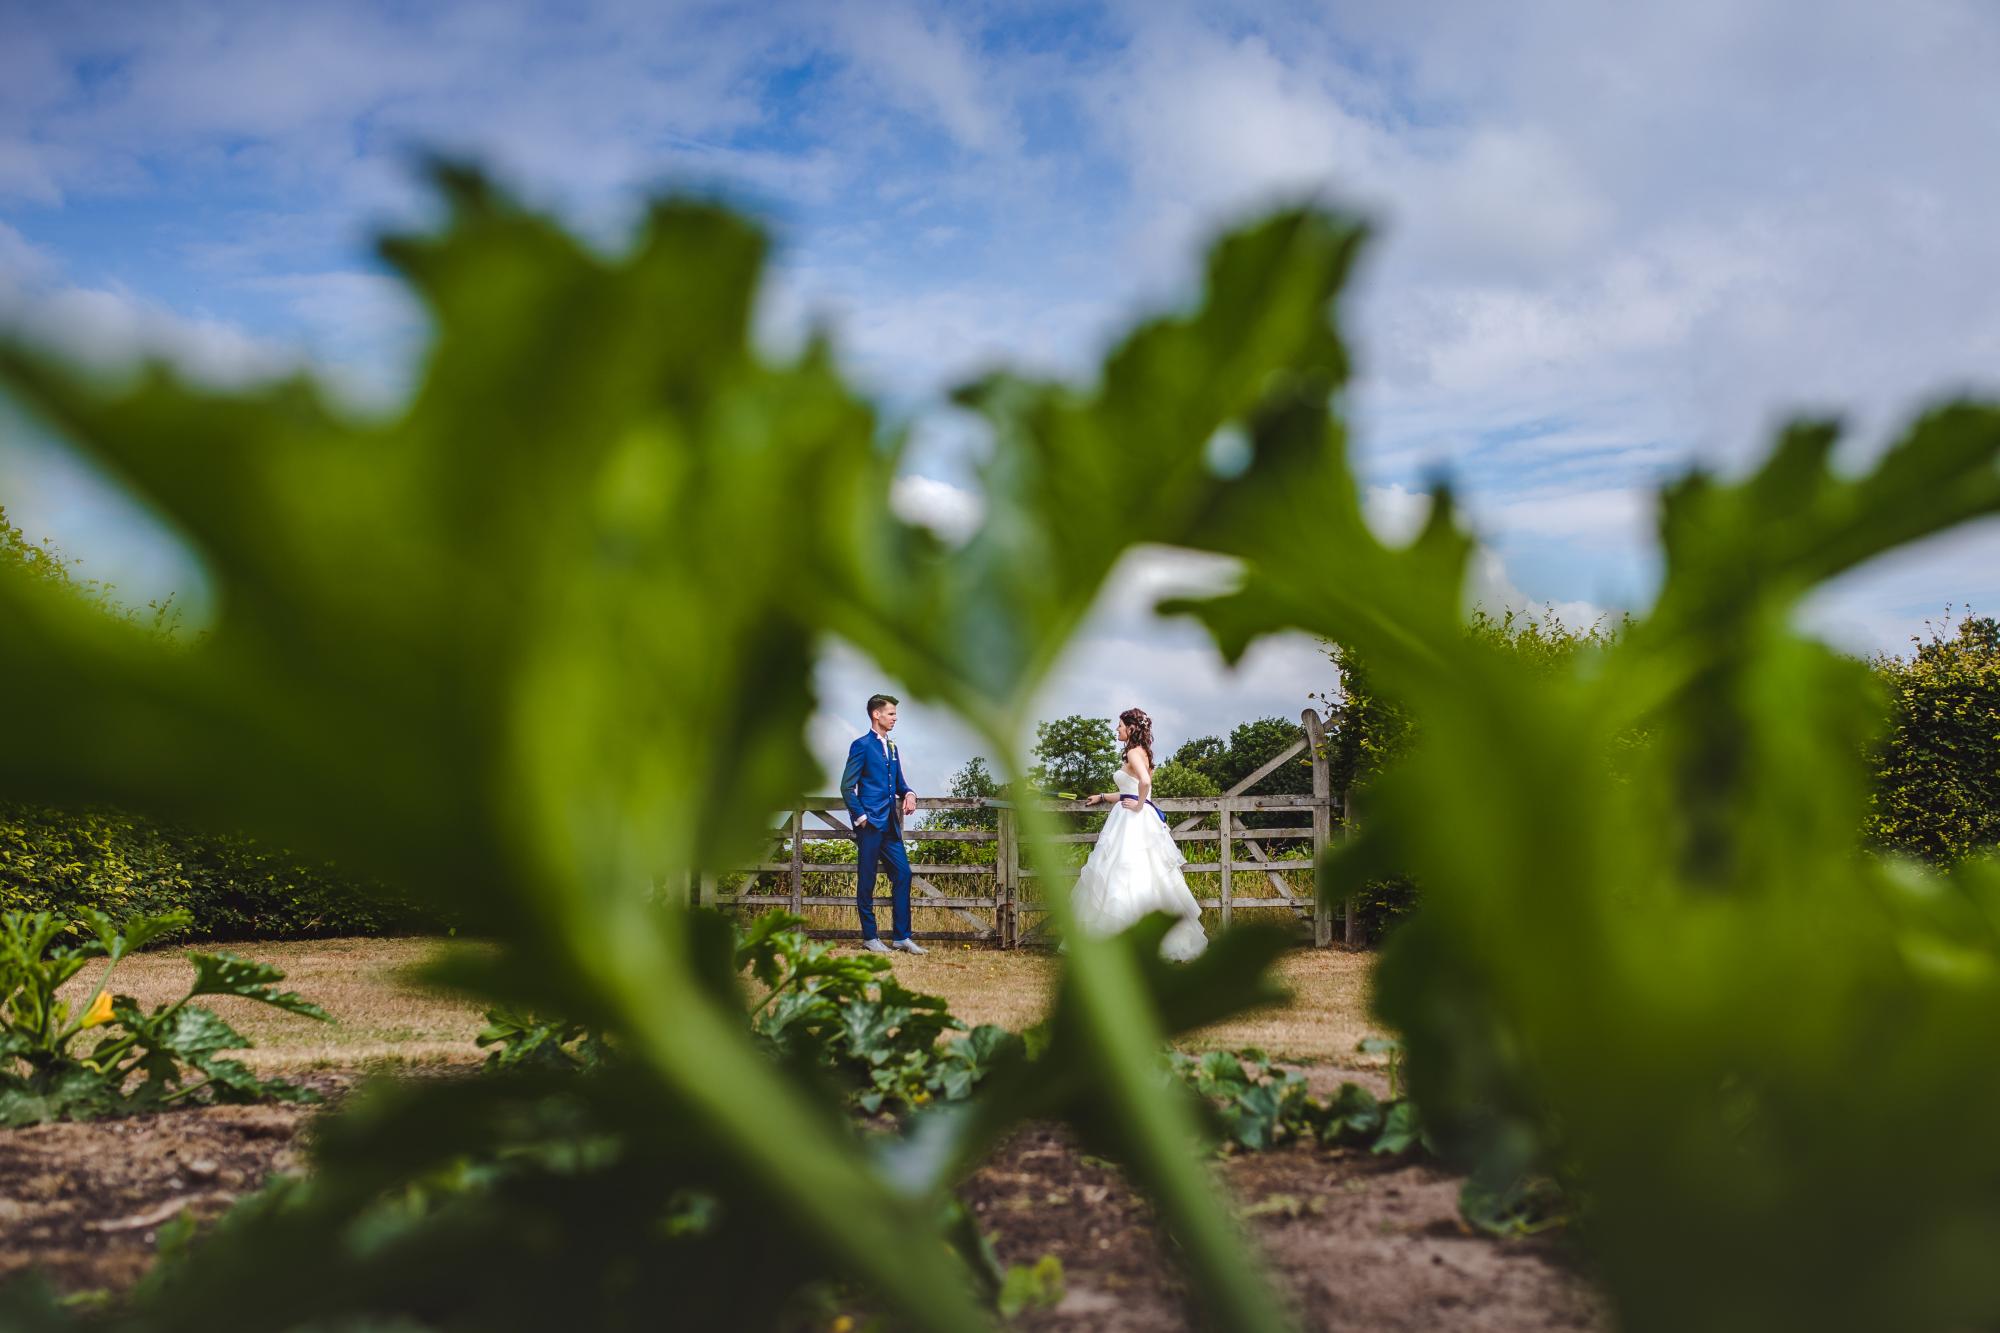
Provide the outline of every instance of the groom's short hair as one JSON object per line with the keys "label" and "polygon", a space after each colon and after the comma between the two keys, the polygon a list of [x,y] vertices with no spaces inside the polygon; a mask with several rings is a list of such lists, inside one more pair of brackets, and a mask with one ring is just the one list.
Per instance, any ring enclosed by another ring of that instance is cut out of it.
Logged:
{"label": "groom's short hair", "polygon": [[866,708],[867,714],[871,718],[876,711],[887,705],[899,705],[899,701],[896,697],[885,694],[877,693],[869,697]]}

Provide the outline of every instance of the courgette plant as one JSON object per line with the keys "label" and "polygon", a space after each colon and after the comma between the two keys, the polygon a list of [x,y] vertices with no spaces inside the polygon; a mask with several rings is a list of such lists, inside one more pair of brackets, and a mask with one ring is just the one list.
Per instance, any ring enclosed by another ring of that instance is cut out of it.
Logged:
{"label": "courgette plant", "polygon": [[[84,909],[74,924],[46,912],[0,914],[0,1126],[164,1108],[194,1097],[220,1102],[316,1099],[312,1091],[279,1078],[260,1078],[244,1064],[223,1054],[252,1044],[210,1009],[190,1003],[201,996],[236,996],[328,1022],[326,1011],[292,993],[276,990],[282,970],[224,953],[188,953],[195,974],[184,996],[148,1010],[110,988],[113,970],[131,953],[192,922],[186,911],[131,916],[120,926],[100,910]],[[87,997],[77,1004],[59,997],[63,987],[97,959],[105,963]]]}
{"label": "courgette plant", "polygon": [[[1862,743],[1879,711],[1865,672],[1799,632],[1805,595],[1879,555],[2000,510],[2000,409],[1968,402],[1930,411],[1865,470],[1835,469],[1831,425],[1803,422],[1741,478],[1691,474],[1663,494],[1661,596],[1608,650],[1534,677],[1462,632],[1472,542],[1443,487],[1415,539],[1392,546],[1368,528],[1342,416],[1348,359],[1331,314],[1364,238],[1356,220],[1314,208],[1278,212],[1219,241],[1190,308],[1138,326],[1085,385],[993,374],[956,395],[990,427],[979,531],[950,547],[889,504],[904,444],[846,384],[828,340],[774,355],[751,337],[765,242],[754,226],[707,202],[660,203],[625,254],[599,254],[462,169],[441,169],[442,228],[382,247],[425,306],[435,335],[403,410],[365,418],[331,405],[307,379],[227,392],[193,386],[162,366],[108,381],[20,338],[0,342],[0,393],[149,502],[205,562],[220,611],[200,644],[174,652],[26,577],[0,573],[0,693],[25,700],[0,751],[0,797],[113,804],[263,836],[417,895],[500,942],[455,978],[494,1003],[567,1015],[616,1043],[618,1071],[588,1080],[537,1071],[394,1094],[324,1127],[314,1186],[191,1252],[173,1281],[114,1318],[133,1328],[279,1328],[377,1314],[443,1327],[625,1326],[665,1310],[691,1326],[768,1326],[802,1280],[832,1276],[911,1327],[982,1327],[975,1277],[938,1243],[950,1187],[1025,1116],[1068,1118],[1148,1194],[1211,1324],[1257,1331],[1289,1322],[1197,1152],[1200,1107],[1158,1079],[1162,1040],[1269,997],[1274,935],[1236,928],[1183,970],[1157,963],[1158,922],[1109,941],[1073,933],[1042,1049],[998,1062],[968,1099],[867,1145],[817,1075],[778,1059],[745,1021],[729,931],[650,892],[757,859],[769,822],[822,780],[806,743],[818,647],[837,637],[968,726],[1016,781],[1036,697],[1121,560],[1142,546],[1203,550],[1236,561],[1236,588],[1163,608],[1198,617],[1231,661],[1264,635],[1299,629],[1353,648],[1421,737],[1377,782],[1359,833],[1321,868],[1326,895],[1409,874],[1425,898],[1384,959],[1379,1005],[1406,1043],[1409,1088],[1442,1152],[1477,1171],[1496,1215],[1517,1216],[1523,1183],[1559,1164],[1588,1183],[1590,1241],[1626,1329],[1961,1328],[2000,1320],[2000,1281],[1985,1239],[2000,1234],[2000,873],[1976,862],[1943,877],[1861,855]],[[493,1189],[416,1207],[465,1162],[533,1130],[563,1143]],[[1024,809],[1029,863],[1057,868],[1048,821]],[[1921,1123],[1925,1152],[1891,1151]]]}

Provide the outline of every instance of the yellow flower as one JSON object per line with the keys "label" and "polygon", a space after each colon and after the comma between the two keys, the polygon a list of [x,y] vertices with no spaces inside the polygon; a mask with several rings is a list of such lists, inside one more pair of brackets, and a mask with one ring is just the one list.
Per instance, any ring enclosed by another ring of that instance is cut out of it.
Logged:
{"label": "yellow flower", "polygon": [[109,993],[100,991],[82,1020],[81,1027],[86,1028],[93,1027],[111,1021],[113,1017],[113,999]]}
{"label": "yellow flower", "polygon": [[851,1333],[855,1326],[855,1322],[852,1316],[843,1314],[834,1319],[830,1326],[830,1333]]}

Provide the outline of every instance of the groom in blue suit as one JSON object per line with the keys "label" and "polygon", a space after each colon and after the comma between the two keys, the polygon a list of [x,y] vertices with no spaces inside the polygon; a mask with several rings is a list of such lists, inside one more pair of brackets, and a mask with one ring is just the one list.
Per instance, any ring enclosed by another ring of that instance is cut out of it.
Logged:
{"label": "groom in blue suit", "polygon": [[[853,822],[858,860],[857,901],[864,949],[886,953],[891,948],[913,954],[928,953],[911,938],[910,892],[912,875],[903,839],[903,820],[915,812],[916,798],[903,776],[896,745],[888,738],[896,723],[898,700],[878,693],[867,701],[871,729],[852,743],[841,781],[841,793]],[[886,863],[892,888],[894,938],[888,947],[880,940],[874,910],[874,885],[878,866]]]}

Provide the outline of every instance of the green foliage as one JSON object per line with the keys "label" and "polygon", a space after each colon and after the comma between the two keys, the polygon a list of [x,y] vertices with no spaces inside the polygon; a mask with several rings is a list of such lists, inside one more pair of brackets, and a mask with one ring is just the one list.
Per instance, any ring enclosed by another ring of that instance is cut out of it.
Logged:
{"label": "green foliage", "polygon": [[1236,1051],[1211,1051],[1198,1056],[1169,1051],[1170,1068],[1194,1091],[1209,1102],[1220,1142],[1245,1151],[1262,1151],[1291,1140],[1313,1140],[1327,1147],[1355,1147],[1377,1155],[1398,1155],[1421,1148],[1433,1151],[1414,1103],[1397,1093],[1384,1100],[1353,1082],[1344,1082],[1331,1100],[1322,1101],[1309,1094],[1303,1074],[1276,1066],[1262,1050],[1246,1048]]}
{"label": "green foliage", "polygon": [[[1304,736],[1300,722],[1277,717],[1267,717],[1238,724],[1226,741],[1213,735],[1186,740],[1174,753],[1169,762],[1179,768],[1200,774],[1215,791],[1186,794],[1218,794],[1232,787]],[[1259,782],[1254,790],[1261,793],[1302,794],[1312,791],[1311,756],[1303,752],[1294,761],[1281,766]]]}
{"label": "green foliage", "polygon": [[[1495,1182],[1571,1169],[1588,1182],[1596,1256],[1628,1329],[1961,1327],[2000,1318],[2000,1285],[1979,1238],[1997,1233],[2000,870],[1975,864],[1938,880],[1856,856],[1869,678],[1790,628],[1801,595],[1874,555],[2000,508],[2000,411],[1959,405],[1929,414],[1865,476],[1832,473],[1830,428],[1792,429],[1763,469],[1734,484],[1697,474],[1668,491],[1660,604],[1606,652],[1539,675],[1462,630],[1468,539],[1443,494],[1414,542],[1390,550],[1367,528],[1334,405],[1348,359],[1327,315],[1361,242],[1354,224],[1309,210],[1280,214],[1220,242],[1194,307],[1133,332],[1087,389],[995,375],[958,395],[993,427],[981,530],[947,550],[887,505],[898,454],[816,344],[795,361],[767,360],[748,338],[763,242],[737,218],[701,204],[657,207],[629,255],[603,258],[463,173],[444,172],[445,230],[385,249],[427,304],[437,342],[406,413],[350,421],[299,381],[236,394],[194,390],[160,368],[112,385],[17,344],[0,345],[0,385],[155,504],[207,557],[223,614],[205,640],[178,652],[27,577],[0,573],[0,691],[33,700],[0,750],[0,796],[101,803],[252,832],[478,918],[503,950],[459,975],[499,1004],[575,1016],[617,1044],[611,1073],[556,1079],[532,1070],[403,1091],[325,1126],[313,1185],[188,1255],[173,1281],[119,1319],[138,1327],[276,1328],[367,1313],[473,1328],[618,1327],[665,1308],[689,1326],[769,1325],[803,1281],[855,1280],[895,1319],[946,1329],[981,1325],[975,1266],[943,1259],[950,1185],[1025,1116],[1079,1123],[1151,1198],[1211,1324],[1250,1331],[1286,1322],[1189,1144],[1199,1103],[1160,1091],[1160,1041],[1267,998],[1273,934],[1231,930],[1181,969],[1158,962],[1159,919],[1109,941],[1070,932],[1055,1011],[1035,1049],[997,1060],[968,1099],[862,1144],[841,1105],[744,1023],[732,940],[704,915],[649,907],[645,886],[741,863],[816,774],[806,745],[813,646],[834,633],[976,730],[1000,771],[1015,777],[1033,700],[1124,553],[1146,543],[1213,551],[1244,563],[1235,592],[1191,605],[1233,660],[1261,635],[1296,627],[1351,647],[1416,723],[1417,744],[1375,782],[1360,833],[1324,870],[1327,894],[1408,871],[1427,899],[1384,956],[1379,1004],[1408,1041],[1410,1085],[1441,1148]],[[1248,467],[1218,479],[1207,446],[1226,427],[1249,444]],[[1927,1155],[1881,1151],[1921,1122]],[[1050,821],[1022,811],[1029,848],[1045,848]]]}
{"label": "green foliage", "polygon": [[1111,724],[1103,718],[1072,715],[1036,725],[1035,764],[1028,777],[1032,786],[1082,795],[1109,790],[1123,757]]}
{"label": "green foliage", "polygon": [[[764,241],[739,219],[706,204],[661,204],[626,255],[595,253],[462,171],[442,171],[444,228],[383,247],[427,309],[435,343],[407,411],[366,422],[341,415],[303,380],[241,392],[202,392],[160,367],[113,385],[17,343],[0,348],[0,382],[20,406],[124,479],[202,552],[222,611],[211,634],[178,658],[19,579],[0,579],[0,688],[44,702],[0,757],[0,794],[63,803],[95,801],[252,833],[414,893],[506,945],[477,981],[493,1002],[573,1014],[615,1040],[637,1083],[683,1096],[709,1156],[870,1287],[888,1310],[944,1328],[977,1322],[961,1271],[906,1261],[935,1237],[934,1177],[890,1182],[698,981],[693,917],[653,912],[644,887],[741,864],[767,840],[761,812],[788,806],[818,775],[804,739],[815,647],[832,633],[974,728],[1000,770],[1018,779],[1030,705],[1119,562],[1136,545],[1182,544],[1222,495],[1206,447],[1218,428],[1301,394],[1325,396],[1346,362],[1325,314],[1360,239],[1350,222],[1297,211],[1247,229],[1217,247],[1194,309],[1146,324],[1115,349],[1092,390],[996,375],[958,394],[995,432],[981,530],[953,550],[893,515],[888,493],[900,456],[818,342],[794,360],[766,357],[749,338]],[[1073,939],[1066,962],[1073,1030],[1061,1049],[1093,1096],[1071,1102],[1101,1117],[1186,1258],[1193,1290],[1217,1322],[1252,1330],[1283,1322],[1200,1165],[1185,1154],[1193,1108],[1155,1096],[1147,1074],[1167,1022],[1147,989],[1179,985],[1106,940]],[[1023,840],[1038,855],[1051,822],[1027,812]],[[1021,1089],[995,1103],[1011,1115],[1047,1094]]]}
{"label": "green foliage", "polygon": [[[1232,656],[1280,624],[1319,633],[1367,662],[1373,684],[1412,718],[1416,741],[1373,781],[1357,835],[1324,866],[1322,891],[1336,900],[1389,873],[1423,884],[1424,908],[1392,937],[1377,971],[1377,1007],[1408,1044],[1411,1087],[1442,1150],[1494,1184],[1558,1172],[1584,1183],[1590,1243],[1625,1329],[1959,1328],[2000,1319],[2000,1278],[1971,1237],[1998,1233],[2000,1065],[2000,866],[1977,861],[1936,877],[1858,854],[1868,784],[1860,756],[1879,715],[1869,673],[1793,628],[1802,596],[1873,557],[2000,508],[2000,408],[1960,404],[1927,412],[1863,474],[1833,470],[1834,428],[1810,421],[1788,429],[1765,464],[1735,482],[1693,473],[1663,495],[1664,580],[1656,608],[1608,646],[1544,672],[1464,631],[1457,616],[1470,542],[1441,494],[1421,535],[1392,551],[1369,533],[1334,430],[1316,408],[1262,423],[1244,494],[1218,503],[1207,543],[1248,562],[1240,590],[1194,607]],[[1886,1151],[1923,1123],[1925,1153]]]}
{"label": "green foliage", "polygon": [[[1363,658],[1351,646],[1330,641],[1325,648],[1339,675],[1339,691],[1326,697],[1328,724],[1328,756],[1332,785],[1336,791],[1363,788],[1412,745],[1415,738],[1412,716],[1391,691],[1377,687]],[[1578,653],[1606,650],[1632,621],[1629,616],[1608,627],[1601,621],[1580,628],[1567,625],[1552,608],[1539,617],[1508,608],[1498,615],[1475,607],[1464,631],[1471,640],[1518,663],[1521,668],[1543,678],[1554,678],[1575,669]]]}
{"label": "green foliage", "polygon": [[1187,739],[1176,749],[1169,761],[1179,766],[1202,773],[1221,790],[1219,774],[1227,763],[1227,746],[1220,737],[1214,735]]}
{"label": "green foliage", "polygon": [[187,911],[194,937],[217,940],[315,938],[345,935],[386,935],[444,928],[439,915],[380,885],[360,886],[329,865],[315,865],[239,834],[207,834],[105,808],[62,810],[0,801],[0,910],[47,911],[67,919],[89,908],[117,915]]}
{"label": "green foliage", "polygon": [[486,1025],[474,1039],[480,1048],[490,1048],[483,1066],[490,1071],[504,1071],[527,1067],[557,1070],[585,1070],[597,1068],[607,1056],[609,1048],[600,1036],[581,1023],[524,1013],[502,1006],[485,1011]]}
{"label": "green foliage", "polygon": [[832,1076],[852,1104],[866,1112],[913,1109],[934,1099],[963,1100],[996,1061],[1021,1052],[1021,1038],[987,1024],[942,1048],[938,1043],[945,1032],[965,1030],[942,998],[913,992],[896,980],[889,958],[865,952],[835,952],[806,933],[804,919],[774,910],[759,918],[736,942],[736,963],[767,989],[753,1010],[752,1028],[784,1061],[816,1068]]}
{"label": "green foliage", "polygon": [[[911,829],[911,855],[914,860],[932,863],[974,864],[993,865],[997,858],[997,843],[954,840],[920,840],[920,832]],[[962,799],[998,798],[1003,795],[1003,787],[982,756],[973,756],[952,778],[948,795]],[[923,816],[922,827],[952,830],[998,830],[999,810],[990,806],[965,809],[947,809],[930,811]]]}
{"label": "green foliage", "polygon": [[1201,769],[1172,760],[1161,764],[1152,771],[1153,792],[1156,797],[1169,798],[1220,796],[1221,790],[1214,778]]}
{"label": "green foliage", "polygon": [[57,585],[71,584],[69,564],[49,542],[32,540],[26,537],[22,530],[10,522],[4,506],[0,504],[0,566],[10,567],[45,583]]}
{"label": "green foliage", "polygon": [[[378,885],[358,886],[326,865],[315,866],[238,834],[214,835],[104,807],[57,809],[36,803],[0,799],[0,911],[49,912],[65,921],[89,909],[121,916],[186,911],[192,918],[191,934],[204,939],[280,939],[357,934],[376,935],[440,927],[441,919]],[[179,612],[172,598],[151,603],[143,612],[115,601],[109,584],[78,579],[69,562],[51,544],[28,541],[0,508],[0,572],[24,575],[41,589],[147,634],[164,649],[178,645]],[[131,744],[132,737],[106,739],[115,748]]]}
{"label": "green foliage", "polygon": [[[189,953],[196,975],[182,999],[144,1011],[132,998],[109,990],[110,974],[125,956],[189,924],[186,912],[132,916],[119,926],[103,913],[87,910],[72,924],[45,913],[0,912],[0,1125],[12,1126],[160,1108],[202,1092],[215,1102],[313,1099],[313,1093],[279,1079],[264,1080],[222,1052],[248,1047],[251,1043],[210,1010],[189,1003],[205,994],[237,996],[326,1021],[328,1014],[295,994],[276,990],[280,970],[225,954]],[[93,960],[105,964],[88,999],[74,1007],[57,993]]]}
{"label": "green foliage", "polygon": [[50,540],[31,540],[9,521],[4,506],[0,506],[0,569],[23,576],[45,588],[73,598],[95,610],[150,633],[163,642],[173,642],[180,631],[181,611],[173,596],[148,602],[144,608],[133,607],[116,599],[114,586],[95,579],[83,578],[76,572],[82,562],[65,557]]}
{"label": "green foliage", "polygon": [[1874,751],[1867,835],[1873,844],[1942,865],[1994,848],[2000,841],[2000,621],[1966,613],[1949,636],[1933,625],[1908,659],[1884,656],[1871,665],[1891,705],[1891,726]]}
{"label": "green foliage", "polygon": [[[1287,748],[1303,739],[1303,728],[1298,721],[1275,717],[1266,717],[1240,724],[1232,730],[1226,752],[1218,764],[1214,777],[1224,791],[1234,786]],[[1276,794],[1308,794],[1312,791],[1311,756],[1303,751],[1259,781],[1255,791]]]}
{"label": "green foliage", "polygon": [[1004,1318],[1013,1319],[1024,1313],[1054,1309],[1062,1301],[1066,1288],[1063,1265],[1058,1257],[1047,1253],[1031,1266],[1012,1265],[1007,1271],[997,1299],[997,1310]]}
{"label": "green foliage", "polygon": [[[1390,1054],[1390,1096],[1384,1100],[1354,1082],[1343,1082],[1332,1098],[1323,1101],[1309,1094],[1303,1074],[1277,1067],[1262,1050],[1212,1051],[1196,1056],[1170,1050],[1168,1059],[1171,1070],[1207,1103],[1217,1141],[1228,1150],[1264,1151],[1288,1142],[1311,1142],[1327,1148],[1348,1148],[1379,1156],[1438,1153],[1416,1104],[1400,1090],[1398,1075],[1400,1044],[1387,1038],[1363,1041],[1362,1051]],[[1460,1213],[1469,1226],[1498,1237],[1527,1236],[1567,1224],[1575,1214],[1575,1202],[1553,1176],[1511,1174],[1496,1182],[1481,1174],[1469,1177],[1461,1188]]]}
{"label": "green foliage", "polygon": [[[1330,641],[1326,649],[1339,674],[1339,690],[1322,701],[1327,705],[1329,777],[1334,791],[1345,793],[1351,818],[1365,818],[1370,782],[1416,742],[1414,718],[1393,692],[1378,687],[1365,660],[1350,646]],[[1585,628],[1568,627],[1552,609],[1538,617],[1509,609],[1497,616],[1476,607],[1464,631],[1469,639],[1542,678],[1552,678],[1575,667],[1578,653],[1607,649],[1628,620],[1607,628],[1601,621]],[[1418,885],[1405,873],[1372,878],[1360,886],[1350,900],[1367,938],[1380,940],[1418,908]]]}

